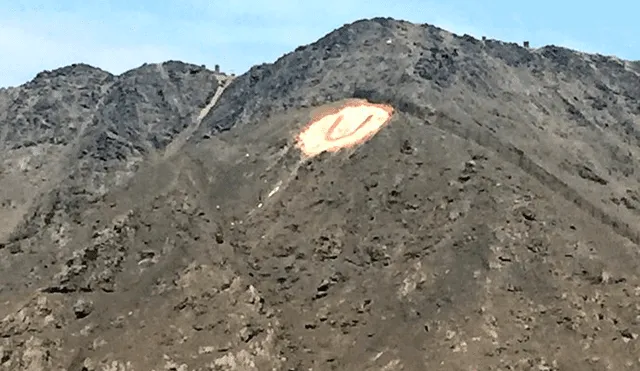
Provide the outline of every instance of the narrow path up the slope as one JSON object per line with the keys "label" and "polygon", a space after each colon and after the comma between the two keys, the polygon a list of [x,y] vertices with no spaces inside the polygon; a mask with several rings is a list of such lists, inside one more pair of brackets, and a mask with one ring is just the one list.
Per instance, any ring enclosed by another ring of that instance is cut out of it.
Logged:
{"label": "narrow path up the slope", "polygon": [[215,105],[228,85],[229,85],[235,77],[231,76],[219,75],[218,77],[220,84],[215,94],[206,106],[202,109],[193,123],[179,134],[166,148],[162,159],[166,159],[176,154],[199,127],[203,119]]}

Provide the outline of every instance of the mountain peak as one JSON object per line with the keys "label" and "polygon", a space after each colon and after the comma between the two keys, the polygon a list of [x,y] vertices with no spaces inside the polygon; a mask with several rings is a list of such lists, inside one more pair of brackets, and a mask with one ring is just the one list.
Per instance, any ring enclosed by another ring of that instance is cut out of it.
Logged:
{"label": "mountain peak", "polygon": [[40,85],[45,84],[52,80],[61,78],[79,81],[84,81],[90,78],[107,79],[113,76],[112,74],[99,68],[93,66],[85,63],[76,63],[66,66],[65,66],[51,70],[46,70],[37,74],[34,79],[29,82],[30,85]]}

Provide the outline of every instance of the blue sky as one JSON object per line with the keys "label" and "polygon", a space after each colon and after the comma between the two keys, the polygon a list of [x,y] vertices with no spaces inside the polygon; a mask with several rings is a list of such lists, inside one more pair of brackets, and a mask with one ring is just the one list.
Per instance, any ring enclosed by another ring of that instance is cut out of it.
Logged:
{"label": "blue sky", "polygon": [[189,0],[5,0],[0,3],[0,87],[21,84],[33,78],[37,72],[79,62],[89,63],[117,74],[146,62],[157,62],[173,59],[210,66],[218,63],[225,72],[242,73],[254,64],[273,61],[299,45],[312,42],[336,28],[361,18],[388,16],[420,23],[430,23],[454,32],[518,42],[529,40],[534,47],[552,44],[634,60],[640,59],[639,24],[640,2],[628,0],[592,1],[558,0],[517,1],[495,0],[394,0],[329,0],[313,1],[291,0],[233,0],[221,1]]}

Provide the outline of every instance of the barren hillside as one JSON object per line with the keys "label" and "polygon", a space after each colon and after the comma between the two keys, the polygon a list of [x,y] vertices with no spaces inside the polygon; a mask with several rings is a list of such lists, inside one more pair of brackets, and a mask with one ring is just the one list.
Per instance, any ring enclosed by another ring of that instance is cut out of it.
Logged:
{"label": "barren hillside", "polygon": [[[640,174],[635,172],[640,156],[640,67],[637,63],[550,46],[532,49],[502,42],[455,35],[432,26],[378,18],[347,24],[315,42],[234,78],[179,61],[145,65],[118,76],[81,63],[40,74],[24,85],[0,91],[0,370],[138,371],[143,370],[640,370],[640,289],[639,266]],[[363,144],[310,157],[301,152],[296,139],[311,120],[355,100],[391,106],[393,114],[384,127]]]}

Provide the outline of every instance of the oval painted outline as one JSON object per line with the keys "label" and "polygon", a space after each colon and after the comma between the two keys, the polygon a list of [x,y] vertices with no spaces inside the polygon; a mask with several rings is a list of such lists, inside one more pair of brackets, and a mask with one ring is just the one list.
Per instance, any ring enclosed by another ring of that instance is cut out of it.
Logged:
{"label": "oval painted outline", "polygon": [[[308,157],[312,157],[324,151],[335,152],[341,149],[357,146],[372,138],[376,133],[389,123],[393,115],[394,111],[392,106],[385,104],[377,104],[368,102],[366,99],[350,99],[336,107],[323,110],[312,115],[312,118],[296,137],[297,147]],[[380,109],[386,112],[388,116],[376,129],[362,135],[362,137],[351,142],[342,145],[336,144],[332,146],[331,144],[355,135],[375,116],[371,114],[353,130],[346,134],[336,137],[333,135],[335,131],[343,121],[345,115],[340,112],[348,108],[359,108],[364,106]],[[340,114],[328,130],[324,134],[324,140],[327,147],[316,153],[312,153],[304,149],[307,147],[302,137],[311,129],[313,125],[318,123],[323,119],[334,114]]]}

